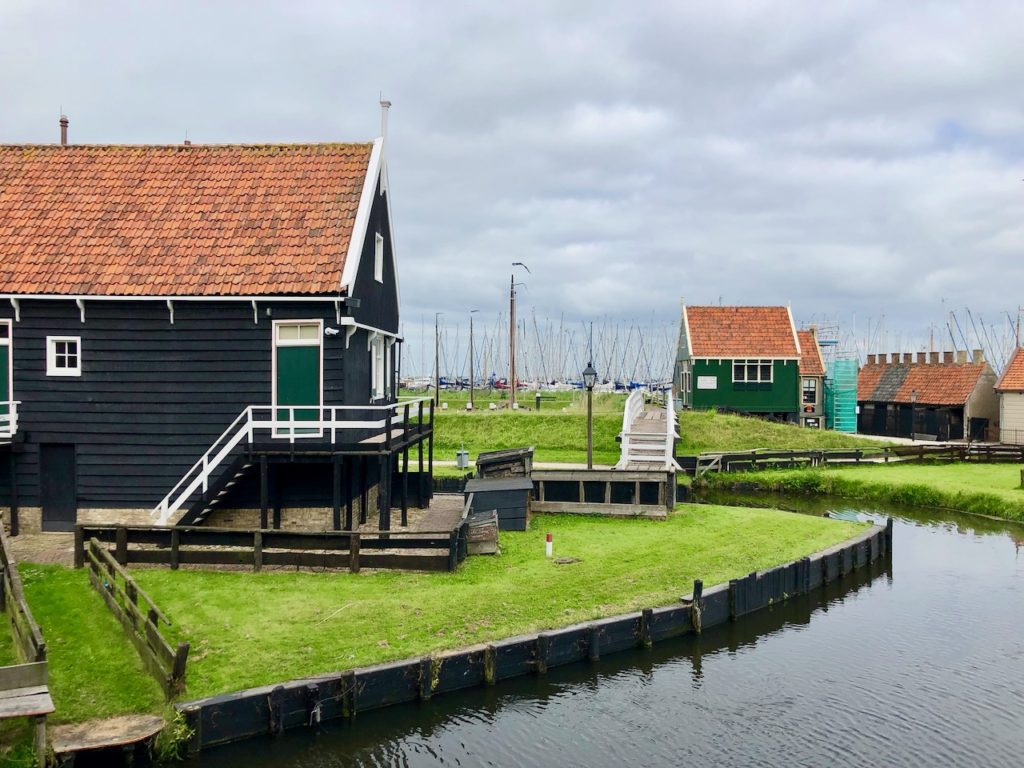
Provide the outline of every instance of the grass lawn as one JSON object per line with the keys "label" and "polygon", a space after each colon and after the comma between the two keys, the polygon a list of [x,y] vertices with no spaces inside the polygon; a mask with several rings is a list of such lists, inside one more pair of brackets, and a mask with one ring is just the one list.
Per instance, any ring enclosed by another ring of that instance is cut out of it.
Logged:
{"label": "grass lawn", "polygon": [[758,449],[785,450],[853,449],[887,444],[882,442],[832,431],[809,429],[787,424],[769,422],[758,418],[703,410],[699,411],[682,411],[679,415],[679,431],[681,439],[677,449],[677,455],[692,455],[712,451],[734,451]]}
{"label": "grass lawn", "polygon": [[[187,676],[189,698],[408,657],[673,602],[689,592],[696,577],[708,586],[807,555],[853,536],[863,525],[770,510],[686,505],[665,522],[537,515],[526,533],[502,532],[500,557],[471,557],[457,573],[335,573],[174,571],[151,569],[135,571],[140,583],[175,621],[173,632],[192,643]],[[544,533],[552,532],[557,556],[579,557],[580,562],[559,566],[544,558]]]}
{"label": "grass lawn", "polygon": [[[434,458],[442,460],[454,460],[456,451],[465,446],[473,460],[480,451],[531,446],[535,447],[534,460],[541,462],[586,462],[586,415],[573,409],[566,412],[548,411],[466,411],[436,412]],[[594,413],[594,462],[600,464],[614,464],[619,460],[620,450],[616,438],[621,430],[622,416],[621,411]]]}
{"label": "grass lawn", "polygon": [[751,473],[712,475],[705,476],[710,487],[754,486],[769,490],[785,492],[810,492],[956,510],[1024,521],[1024,490],[1020,489],[1020,466],[1007,464],[919,464],[899,463],[821,469],[775,470]]}
{"label": "grass lawn", "polygon": [[127,713],[159,713],[164,705],[163,694],[155,680],[146,673],[134,647],[124,633],[122,627],[89,583],[85,570],[76,570],[56,565],[23,564],[19,568],[27,599],[46,641],[49,666],[49,685],[57,710],[49,719],[51,723],[72,722]]}

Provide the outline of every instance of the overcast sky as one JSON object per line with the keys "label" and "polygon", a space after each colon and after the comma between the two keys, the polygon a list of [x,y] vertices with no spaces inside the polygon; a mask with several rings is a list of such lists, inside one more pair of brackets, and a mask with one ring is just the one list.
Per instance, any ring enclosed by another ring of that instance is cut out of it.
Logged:
{"label": "overcast sky", "polygon": [[441,312],[456,318],[473,306],[496,312],[506,299],[511,261],[529,264],[523,302],[543,317],[677,318],[679,303],[791,303],[797,320],[839,318],[862,334],[884,314],[890,336],[920,337],[950,309],[968,307],[994,326],[1024,303],[1024,3],[614,3],[601,12],[597,3],[427,2],[34,2],[2,0],[0,15],[0,142],[54,142],[60,108],[70,116],[72,142],[104,143],[199,142],[368,140],[379,133],[378,95],[392,99],[390,168],[405,318]]}

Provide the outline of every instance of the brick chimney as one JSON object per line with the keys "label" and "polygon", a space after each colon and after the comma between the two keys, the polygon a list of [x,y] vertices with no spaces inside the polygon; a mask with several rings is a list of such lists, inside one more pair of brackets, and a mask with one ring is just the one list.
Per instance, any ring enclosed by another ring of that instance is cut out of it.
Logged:
{"label": "brick chimney", "polygon": [[917,352],[917,364],[927,364],[928,360],[927,352]]}
{"label": "brick chimney", "polygon": [[890,358],[891,364],[898,364],[900,361],[900,352],[892,352]]}
{"label": "brick chimney", "polygon": [[975,349],[972,353],[973,362],[976,364],[981,364],[985,363],[985,357],[983,349]]}
{"label": "brick chimney", "polygon": [[60,144],[65,147],[68,143],[68,129],[69,121],[66,115],[61,115],[59,122],[60,128]]}
{"label": "brick chimney", "polygon": [[909,365],[913,365],[913,353],[905,352],[903,355],[903,364]]}
{"label": "brick chimney", "polygon": [[967,350],[957,350],[956,355],[956,362],[959,364],[966,364],[968,359],[968,355]]}
{"label": "brick chimney", "polygon": [[877,364],[877,354],[867,354],[867,365],[871,366]]}
{"label": "brick chimney", "polygon": [[940,361],[940,352],[936,351],[931,351],[929,361],[933,364],[938,364]]}
{"label": "brick chimney", "polygon": [[944,351],[943,354],[943,363],[948,364],[952,364],[954,361],[954,351]]}

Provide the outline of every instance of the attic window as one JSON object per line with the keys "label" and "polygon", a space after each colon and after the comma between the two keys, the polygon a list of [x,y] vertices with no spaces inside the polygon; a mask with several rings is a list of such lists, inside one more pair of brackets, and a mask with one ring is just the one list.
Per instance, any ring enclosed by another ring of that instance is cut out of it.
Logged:
{"label": "attic window", "polygon": [[47,341],[47,376],[81,376],[81,344],[80,337],[66,337],[48,336]]}
{"label": "attic window", "polygon": [[733,383],[771,383],[773,379],[773,367],[772,360],[758,359],[751,359],[747,360],[733,360]]}
{"label": "attic window", "polygon": [[375,280],[379,282],[383,282],[384,239],[382,235],[378,232],[375,237],[375,250],[374,273]]}

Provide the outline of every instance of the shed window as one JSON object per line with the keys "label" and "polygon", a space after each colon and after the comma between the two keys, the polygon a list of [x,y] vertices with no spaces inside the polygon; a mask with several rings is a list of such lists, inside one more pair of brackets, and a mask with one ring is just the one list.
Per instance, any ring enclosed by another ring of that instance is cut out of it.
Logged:
{"label": "shed window", "polygon": [[748,359],[750,360],[733,360],[733,383],[771,383],[773,379],[773,360]]}
{"label": "shed window", "polygon": [[81,376],[81,337],[63,337],[49,336],[47,340],[47,376]]}
{"label": "shed window", "polygon": [[374,273],[375,280],[379,282],[383,282],[384,241],[383,236],[378,232],[375,237],[375,250]]}
{"label": "shed window", "polygon": [[805,404],[817,404],[817,380],[813,378],[805,378],[802,382],[802,402]]}

